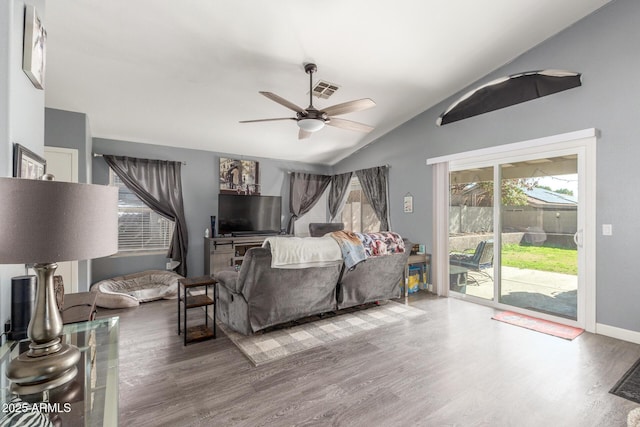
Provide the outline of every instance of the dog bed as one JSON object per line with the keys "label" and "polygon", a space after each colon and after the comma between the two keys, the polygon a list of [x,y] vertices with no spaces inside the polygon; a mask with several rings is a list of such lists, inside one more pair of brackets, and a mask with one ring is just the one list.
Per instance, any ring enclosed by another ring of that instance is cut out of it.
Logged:
{"label": "dog bed", "polygon": [[119,276],[97,282],[91,286],[91,291],[98,294],[96,303],[99,307],[108,308],[125,308],[138,306],[140,302],[144,302],[162,299],[172,299],[177,298],[178,286],[178,281],[182,276],[172,271],[158,270],[148,270],[142,272]]}

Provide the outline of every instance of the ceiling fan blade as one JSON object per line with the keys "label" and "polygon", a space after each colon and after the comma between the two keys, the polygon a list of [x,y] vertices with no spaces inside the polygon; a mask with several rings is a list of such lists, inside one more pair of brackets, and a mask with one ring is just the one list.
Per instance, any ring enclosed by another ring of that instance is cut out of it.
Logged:
{"label": "ceiling fan blade", "polygon": [[363,98],[365,99],[356,100],[343,103],[331,106],[322,110],[325,113],[330,116],[340,115],[352,112],[365,110],[376,106],[375,102],[368,98]]}
{"label": "ceiling fan blade", "polygon": [[296,118],[271,118],[269,119],[265,119],[247,120],[239,121],[239,123],[246,123],[263,122],[272,121],[291,120],[296,120]]}
{"label": "ceiling fan blade", "polygon": [[299,140],[304,139],[308,139],[313,134],[310,132],[308,132],[300,128],[299,130],[298,137]]}
{"label": "ceiling fan blade", "polygon": [[259,93],[268,98],[294,111],[298,113],[306,114],[306,111],[302,108],[291,102],[273,93],[269,92],[260,91]]}
{"label": "ceiling fan blade", "polygon": [[331,118],[328,122],[324,122],[328,125],[343,129],[362,132],[366,133],[371,131],[375,128],[368,125],[353,121],[343,119],[335,118]]}

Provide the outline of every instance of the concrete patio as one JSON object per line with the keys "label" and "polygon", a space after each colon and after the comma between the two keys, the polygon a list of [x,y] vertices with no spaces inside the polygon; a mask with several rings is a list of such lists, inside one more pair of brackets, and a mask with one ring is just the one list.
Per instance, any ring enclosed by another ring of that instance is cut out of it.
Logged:
{"label": "concrete patio", "polygon": [[[508,267],[502,267],[502,285],[500,302],[518,307],[524,308],[573,319],[577,318],[577,276],[558,273]],[[465,294],[489,300],[493,298],[493,281],[490,277],[494,272],[490,269],[486,269],[487,275],[471,271],[469,271]]]}

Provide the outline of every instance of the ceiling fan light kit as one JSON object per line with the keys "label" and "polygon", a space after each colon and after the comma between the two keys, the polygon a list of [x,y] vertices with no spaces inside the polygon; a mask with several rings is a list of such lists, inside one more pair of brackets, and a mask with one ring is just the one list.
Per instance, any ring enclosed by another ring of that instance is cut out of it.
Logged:
{"label": "ceiling fan light kit", "polygon": [[325,124],[323,120],[320,119],[305,118],[298,120],[297,125],[303,130],[307,132],[315,132],[321,130]]}
{"label": "ceiling fan light kit", "polygon": [[338,119],[332,120],[332,116],[335,116],[363,110],[374,107],[376,105],[374,101],[368,98],[351,101],[331,106],[321,110],[316,109],[313,105],[313,73],[317,71],[317,64],[309,63],[304,65],[305,72],[309,75],[309,95],[310,103],[308,108],[304,109],[293,103],[271,92],[260,91],[259,93],[277,103],[295,112],[297,117],[249,120],[241,121],[239,123],[249,123],[269,121],[292,120],[296,120],[297,124],[300,129],[297,139],[302,139],[309,138],[311,134],[320,130],[326,125],[349,130],[363,132],[370,132],[373,127],[360,123],[343,119]]}

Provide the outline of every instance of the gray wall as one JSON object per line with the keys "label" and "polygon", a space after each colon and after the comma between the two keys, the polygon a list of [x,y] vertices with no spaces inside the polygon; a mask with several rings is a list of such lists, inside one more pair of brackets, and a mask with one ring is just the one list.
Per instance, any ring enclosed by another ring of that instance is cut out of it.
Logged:
{"label": "gray wall", "polygon": [[[637,122],[640,116],[640,82],[637,78],[640,62],[637,43],[640,39],[640,2],[632,0],[616,0],[603,8],[433,108],[423,113],[381,138],[375,143],[335,165],[335,173],[386,163],[390,164],[391,213],[393,228],[431,249],[432,237],[432,186],[431,168],[425,165],[425,159],[480,148],[516,142],[594,127],[601,131],[597,149],[597,214],[595,219],[599,230],[602,223],[613,223],[614,236],[597,236],[597,323],[640,332],[640,287],[635,281],[640,229],[638,214],[640,207],[640,191],[635,191],[640,150]],[[440,127],[435,125],[438,115],[463,93],[494,78],[519,72],[546,68],[566,69],[584,73],[582,87]],[[402,197],[407,191],[414,195],[415,210],[413,214],[402,214]]]}
{"label": "gray wall", "polygon": [[[210,215],[217,215],[217,197],[219,192],[218,171],[219,157],[241,158],[258,161],[260,170],[261,195],[282,195],[283,228],[289,217],[288,201],[289,197],[288,171],[308,171],[318,173],[330,173],[330,167],[262,158],[248,158],[234,154],[185,149],[122,141],[94,138],[93,143],[94,152],[102,154],[112,154],[143,158],[184,161],[188,164],[182,166],[183,198],[189,236],[188,261],[188,275],[195,276],[204,274],[204,229],[210,226]],[[116,256],[92,260],[92,282],[118,275],[141,271],[145,269],[164,269],[168,258],[163,254],[158,255],[130,256],[121,257]],[[93,158],[93,182],[97,184],[108,183],[108,167],[102,158]]]}
{"label": "gray wall", "polygon": [[90,169],[91,163],[86,162],[92,146],[87,146],[87,141],[91,139],[89,131],[87,114],[49,108],[45,108],[45,129],[44,142],[46,146],[74,149],[78,150],[78,181],[82,183],[91,183]]}
{"label": "gray wall", "polygon": [[[17,142],[40,155],[44,155],[44,91],[35,88],[22,70],[22,48],[25,2],[21,0],[5,0],[0,2],[0,177],[12,176],[13,170],[12,156],[13,152],[13,143]],[[11,277],[24,274],[24,265],[0,265],[0,320],[3,326],[10,317]],[[41,19],[46,27],[45,0],[32,0],[28,3],[34,5]]]}
{"label": "gray wall", "polygon": [[[55,109],[45,108],[45,127],[44,142],[45,146],[66,148],[78,150],[78,182],[83,183],[91,183],[91,163],[87,162],[88,156],[91,152],[91,139],[87,114],[82,113],[78,113]],[[91,276],[90,272],[91,264],[89,260],[78,261],[78,292],[88,291],[90,286]]]}
{"label": "gray wall", "polygon": [[[636,209],[640,207],[640,192],[633,191],[640,148],[635,124],[640,114],[637,96],[640,92],[640,82],[634,77],[640,65],[636,42],[640,39],[640,2],[632,0],[617,0],[479,81],[483,83],[494,77],[525,71],[547,68],[575,70],[584,73],[582,87],[438,128],[435,124],[436,117],[456,98],[469,88],[409,121],[333,167],[336,173],[390,163],[391,224],[393,229],[431,249],[432,197],[430,168],[425,166],[426,158],[525,140],[593,127],[602,131],[597,150],[597,224],[613,223],[614,236],[597,238],[597,319],[599,323],[640,332],[640,312],[636,309],[640,296],[640,288],[634,281],[639,228]],[[23,0],[0,1],[0,176],[12,175],[12,143],[17,141],[42,156],[44,143],[44,92],[36,90],[21,70]],[[189,262],[191,274],[202,273],[202,234],[210,215],[216,212],[217,179],[215,175],[218,154],[99,139],[94,141],[98,152],[183,160],[189,162],[184,171],[185,199],[190,235]],[[259,159],[262,165],[263,194],[279,194],[277,190],[287,190],[284,170],[293,169],[327,173],[323,167]],[[105,267],[93,273],[94,279],[136,270],[137,257],[96,260],[93,265]],[[21,266],[1,266],[0,271],[0,320],[9,319],[9,278],[22,273]],[[92,175],[88,159],[87,177],[105,176],[105,165],[101,159],[94,159]],[[402,213],[402,197],[409,192],[414,195],[414,214]],[[46,25],[44,0],[32,0],[39,12]]]}

